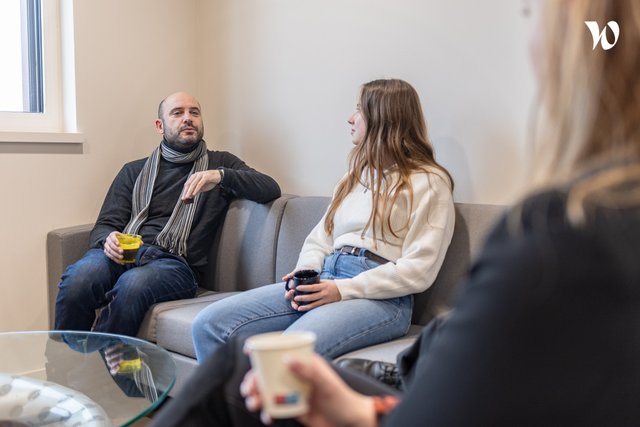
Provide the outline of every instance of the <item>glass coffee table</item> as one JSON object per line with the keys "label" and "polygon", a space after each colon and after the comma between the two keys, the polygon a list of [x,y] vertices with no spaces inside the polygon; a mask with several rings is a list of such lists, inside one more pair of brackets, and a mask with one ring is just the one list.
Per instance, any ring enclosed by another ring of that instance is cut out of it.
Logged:
{"label": "glass coffee table", "polygon": [[0,426],[10,421],[12,426],[128,426],[157,408],[166,397],[175,382],[176,370],[174,362],[168,352],[155,344],[135,338],[103,333],[68,331],[0,332]]}

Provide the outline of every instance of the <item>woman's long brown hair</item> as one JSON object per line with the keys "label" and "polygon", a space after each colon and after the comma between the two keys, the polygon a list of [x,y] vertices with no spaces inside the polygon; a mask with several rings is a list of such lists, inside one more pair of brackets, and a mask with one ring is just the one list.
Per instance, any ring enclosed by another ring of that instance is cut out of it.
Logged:
{"label": "woman's long brown hair", "polygon": [[[391,210],[402,190],[408,189],[413,204],[413,194],[410,175],[417,170],[432,167],[442,171],[441,176],[449,181],[451,190],[453,190],[453,180],[448,171],[435,160],[433,147],[428,136],[426,124],[418,95],[414,88],[406,82],[398,79],[382,79],[363,84],[360,96],[360,110],[366,125],[366,131],[362,142],[355,146],[350,154],[350,167],[347,175],[338,185],[325,218],[324,228],[327,234],[332,234],[335,213],[347,195],[360,183],[371,190],[372,204],[372,211],[362,235],[370,228],[376,241],[377,237],[377,230],[381,229],[383,241],[387,232],[397,235],[391,226]],[[392,180],[390,172],[397,172],[399,178]]]}

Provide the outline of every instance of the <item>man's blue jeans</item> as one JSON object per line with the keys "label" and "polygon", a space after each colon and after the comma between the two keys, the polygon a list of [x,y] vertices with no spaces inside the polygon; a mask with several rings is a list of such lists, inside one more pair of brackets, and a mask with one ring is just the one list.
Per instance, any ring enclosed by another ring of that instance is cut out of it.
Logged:
{"label": "man's blue jeans", "polygon": [[[202,361],[233,336],[250,335],[275,331],[314,331],[317,337],[315,350],[323,356],[333,358],[350,351],[401,337],[408,331],[412,315],[413,295],[382,300],[366,299],[353,299],[323,305],[307,312],[296,312],[284,297],[285,292],[284,283],[276,283],[240,293],[213,303],[200,312],[194,321],[192,330],[197,359]],[[326,257],[321,275],[323,279],[351,278],[364,271],[379,265],[365,257],[336,253]]]}
{"label": "man's blue jeans", "polygon": [[[90,249],[79,261],[67,267],[58,286],[59,292],[56,300],[55,315],[55,330],[92,330],[120,334],[135,337],[148,309],[154,304],[160,302],[194,297],[197,287],[192,271],[183,258],[169,253],[153,245],[143,245],[138,252],[135,263],[121,265],[109,259],[101,249]],[[96,321],[96,309],[102,309]]]}

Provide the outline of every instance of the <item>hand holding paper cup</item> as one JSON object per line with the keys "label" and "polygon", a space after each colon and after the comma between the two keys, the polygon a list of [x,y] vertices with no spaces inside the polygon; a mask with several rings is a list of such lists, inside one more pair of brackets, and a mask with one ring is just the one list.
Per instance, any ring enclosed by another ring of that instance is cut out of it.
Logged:
{"label": "hand holding paper cup", "polygon": [[310,390],[309,386],[298,379],[288,368],[285,364],[286,358],[295,358],[303,362],[310,361],[313,354],[316,337],[313,332],[297,332],[287,333],[276,332],[256,335],[247,339],[244,346],[249,350],[251,365],[256,373],[258,389],[262,397],[263,408],[271,418],[288,418],[300,416],[308,412],[308,401]]}

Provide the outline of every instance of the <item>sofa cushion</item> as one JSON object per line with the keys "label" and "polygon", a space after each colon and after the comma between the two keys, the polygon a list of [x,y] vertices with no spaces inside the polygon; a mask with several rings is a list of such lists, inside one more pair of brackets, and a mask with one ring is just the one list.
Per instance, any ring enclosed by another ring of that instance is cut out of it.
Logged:
{"label": "sofa cushion", "polygon": [[228,292],[222,293],[207,291],[203,295],[190,299],[177,300],[156,304],[148,311],[138,333],[138,337],[151,341],[172,352],[195,358],[195,352],[193,344],[191,328],[193,320],[200,311],[212,303],[232,295],[238,292]]}
{"label": "sofa cushion", "polygon": [[350,352],[339,357],[335,360],[340,360],[346,358],[359,358],[386,362],[395,364],[396,362],[397,355],[412,344],[422,329],[422,325],[411,325],[408,332],[404,337],[397,339]]}
{"label": "sofa cushion", "polygon": [[47,289],[48,297],[49,324],[52,328],[54,324],[55,308],[55,303],[58,291],[58,284],[63,273],[67,266],[75,262],[82,257],[89,248],[89,236],[94,224],[84,224],[50,231],[47,235],[47,265],[48,287]]}
{"label": "sofa cushion", "polygon": [[275,262],[277,238],[283,211],[289,199],[296,196],[285,195],[267,204],[261,204],[244,199],[235,200],[231,203],[217,240],[217,245],[213,244],[209,259],[209,267],[204,279],[200,286],[211,290],[224,292],[245,290],[273,282],[275,275]]}
{"label": "sofa cushion", "polygon": [[331,199],[328,197],[300,197],[287,200],[280,226],[280,231],[277,240],[277,246],[275,264],[275,275],[277,280],[293,270],[297,262],[300,251],[306,237],[323,216],[328,206]]}
{"label": "sofa cushion", "polygon": [[412,323],[421,325],[425,325],[434,317],[448,310],[459,284],[466,275],[472,260],[483,245],[486,235],[498,218],[505,211],[505,206],[480,204],[455,203],[456,222],[452,239],[442,266],[434,283],[428,290],[415,296]]}

